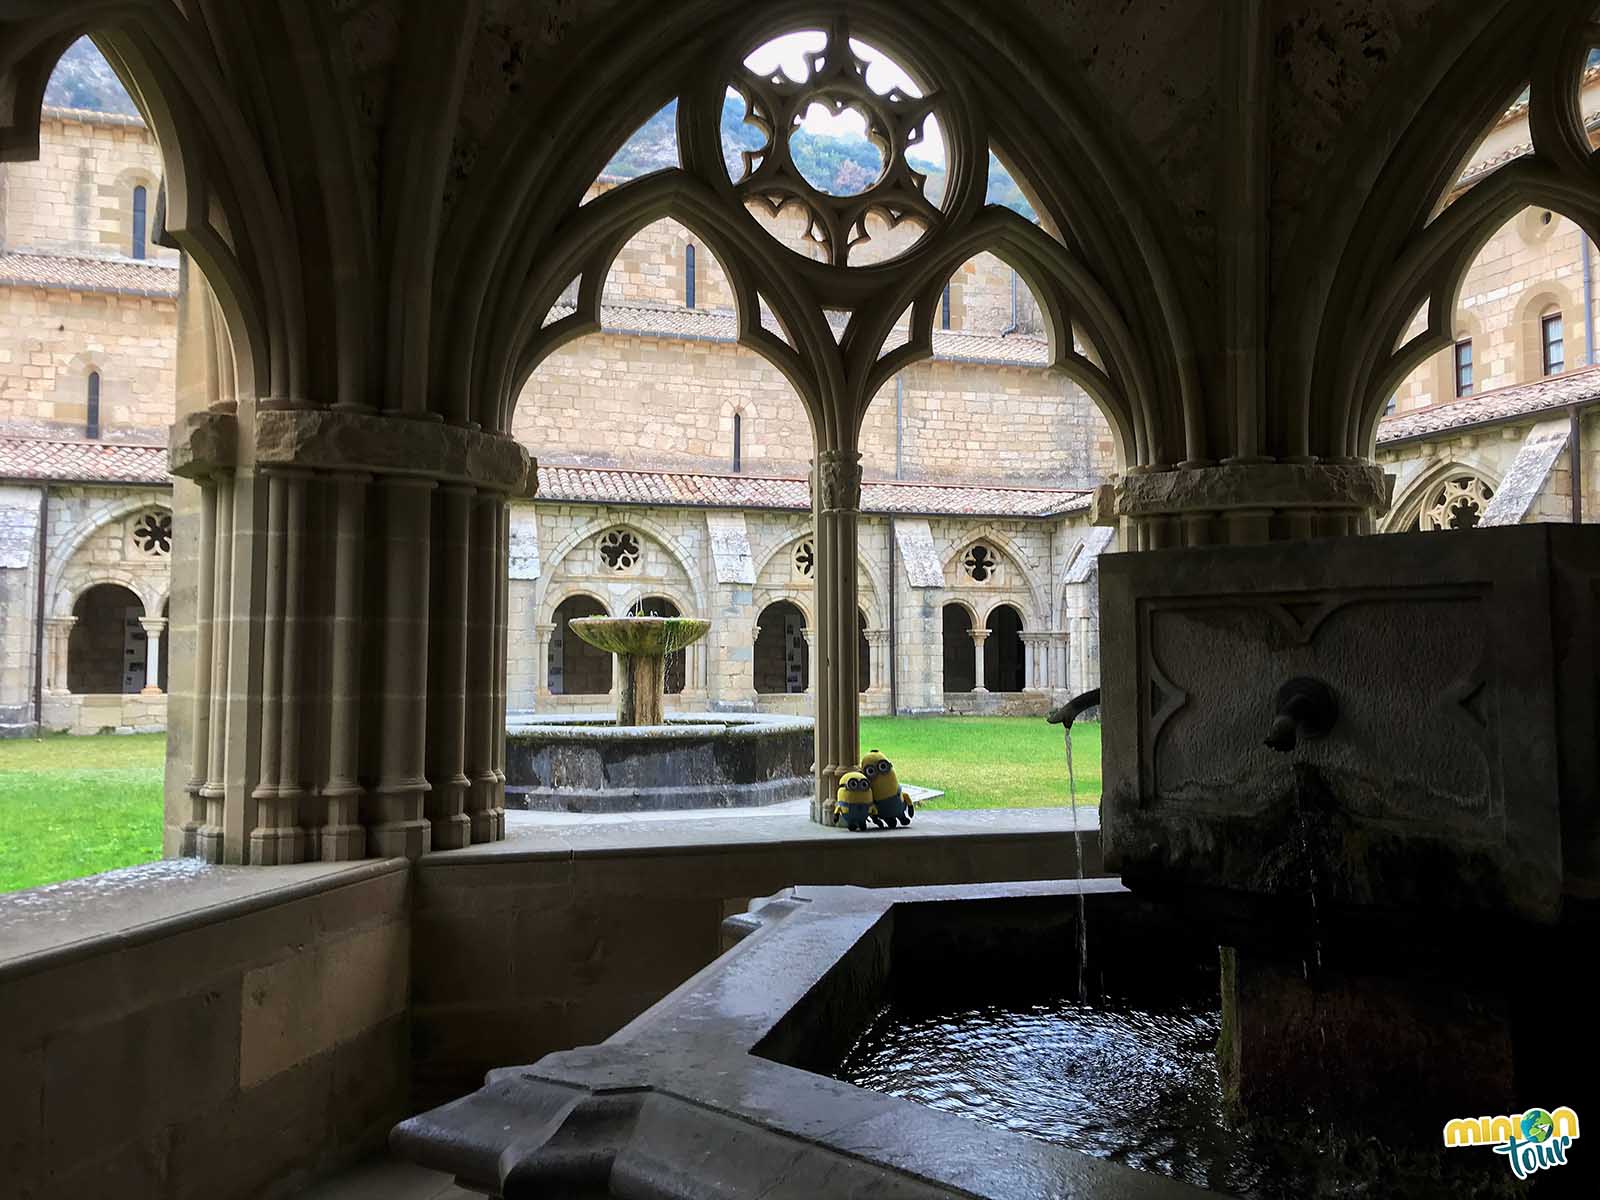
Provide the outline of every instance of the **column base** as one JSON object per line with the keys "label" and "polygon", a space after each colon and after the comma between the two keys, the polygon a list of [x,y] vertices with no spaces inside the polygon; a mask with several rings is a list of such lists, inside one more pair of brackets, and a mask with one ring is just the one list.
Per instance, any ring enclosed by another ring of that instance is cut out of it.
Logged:
{"label": "column base", "polygon": [[165,695],[164,691],[158,687],[152,685],[144,687],[140,690],[139,695],[148,697]]}
{"label": "column base", "polygon": [[439,850],[459,849],[471,844],[473,823],[466,814],[461,813],[446,817],[431,819],[430,849]]}
{"label": "column base", "polygon": [[431,850],[432,824],[424,818],[375,826],[368,831],[369,856],[383,858],[400,857],[415,859]]}
{"label": "column base", "polygon": [[317,830],[320,861],[329,862],[357,861],[366,857],[367,830],[361,825],[326,825]]}
{"label": "column base", "polygon": [[254,829],[249,836],[249,864],[263,866],[293,864],[306,861],[307,832],[299,827],[275,827]]}

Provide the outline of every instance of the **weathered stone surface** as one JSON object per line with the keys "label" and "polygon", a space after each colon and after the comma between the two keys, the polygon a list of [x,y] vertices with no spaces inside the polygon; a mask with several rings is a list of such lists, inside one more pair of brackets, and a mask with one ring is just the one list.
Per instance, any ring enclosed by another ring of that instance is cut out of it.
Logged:
{"label": "weathered stone surface", "polygon": [[1485,526],[1517,525],[1527,516],[1543,491],[1557,459],[1567,448],[1571,432],[1570,422],[1564,418],[1541,422],[1532,428],[1522,443],[1510,468],[1482,515],[1481,524]]}
{"label": "weathered stone surface", "polygon": [[1380,517],[1389,507],[1389,485],[1382,471],[1371,464],[1244,463],[1123,474],[1116,483],[1115,515],[1133,517],[1247,510],[1352,510]]}
{"label": "weathered stone surface", "polygon": [[169,470],[175,476],[198,479],[223,471],[233,469],[237,464],[238,421],[233,413],[207,410],[183,414],[171,427],[169,445]]}
{"label": "weathered stone surface", "polygon": [[706,517],[709,545],[717,583],[722,584],[755,584],[756,577],[747,525],[743,512],[707,511]]}
{"label": "weathered stone surface", "polygon": [[929,521],[922,519],[899,519],[895,525],[895,539],[908,580],[913,588],[938,588],[943,586],[945,581],[943,564],[935,546]]}
{"label": "weathered stone surface", "polygon": [[526,487],[530,466],[528,452],[513,439],[438,422],[315,409],[265,409],[256,414],[255,455],[258,465],[406,475],[461,482],[513,493]]}
{"label": "weathered stone surface", "polygon": [[[1600,570],[1600,529],[1528,526],[1453,536],[1420,534],[1102,558],[1105,763],[1104,818],[1108,861],[1136,885],[1213,887],[1265,896],[1304,895],[1312,877],[1323,903],[1336,907],[1465,910],[1550,920],[1560,911],[1563,893],[1594,890],[1593,763],[1597,708],[1594,593]],[[1324,680],[1338,698],[1339,718],[1329,735],[1280,754],[1264,746],[1280,684],[1298,675]]]}

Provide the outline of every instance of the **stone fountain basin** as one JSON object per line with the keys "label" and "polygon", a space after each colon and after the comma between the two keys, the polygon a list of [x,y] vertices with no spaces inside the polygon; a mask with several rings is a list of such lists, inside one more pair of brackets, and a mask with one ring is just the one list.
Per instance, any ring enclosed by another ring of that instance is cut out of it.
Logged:
{"label": "stone fountain basin", "polygon": [[1131,960],[1159,964],[1168,954],[1216,954],[1161,911],[1107,880],[907,889],[794,888],[724,925],[727,937],[750,936],[602,1044],[549,1055],[533,1065],[492,1071],[480,1091],[402,1123],[390,1137],[399,1156],[456,1176],[464,1186],[509,1200],[547,1195],[804,1198],[1090,1197],[1112,1200],[1179,1200],[1217,1194],[845,1083],[826,1075],[882,1006],[892,986],[940,986],[1009,971],[1068,970],[1080,888],[1097,945],[1125,948]]}
{"label": "stone fountain basin", "polygon": [[681,650],[701,639],[710,629],[710,621],[683,617],[629,617],[619,618],[595,616],[571,620],[568,627],[585,641],[599,649],[623,656],[659,657]]}
{"label": "stone fountain basin", "polygon": [[671,715],[664,725],[620,726],[604,716],[561,716],[522,722],[507,728],[507,807],[540,811],[619,812],[757,806],[805,798],[813,791],[814,723],[810,718],[706,713]]}

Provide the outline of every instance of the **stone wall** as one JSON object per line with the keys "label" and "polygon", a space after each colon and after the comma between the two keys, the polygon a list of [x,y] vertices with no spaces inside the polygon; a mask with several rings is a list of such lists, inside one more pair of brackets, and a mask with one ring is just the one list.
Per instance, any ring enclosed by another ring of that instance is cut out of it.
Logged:
{"label": "stone wall", "polygon": [[0,175],[4,175],[5,249],[95,257],[128,256],[132,250],[133,192],[138,185],[147,188],[146,257],[151,261],[176,264],[179,253],[152,243],[159,187],[163,175],[161,155],[153,135],[139,118],[47,108],[40,130],[40,153],[37,161],[0,164]]}
{"label": "stone wall", "polygon": [[100,374],[100,426],[103,439],[160,441],[173,418],[176,338],[176,302],[167,299],[95,292],[0,286],[0,424],[11,430],[52,435],[83,436],[87,414],[88,378],[92,371]]}
{"label": "stone wall", "polygon": [[267,872],[206,867],[191,860],[115,872],[115,885],[67,883],[30,892],[27,914],[0,908],[6,951],[0,953],[0,1062],[7,1064],[0,1094],[0,1160],[5,1163],[5,1194],[31,1197],[116,1196],[131,1200],[206,1200],[283,1193],[312,1175],[382,1148],[389,1126],[408,1112],[411,931],[407,864],[399,860],[344,866],[310,864]]}
{"label": "stone wall", "polygon": [[34,716],[32,704],[36,660],[37,550],[40,492],[34,487],[0,485],[0,734],[32,732]]}
{"label": "stone wall", "polygon": [[[805,474],[813,444],[807,414],[786,379],[760,356],[737,345],[700,340],[601,333],[581,339],[550,356],[535,374],[520,400],[513,431],[543,462],[664,469],[732,471],[735,414],[740,417],[742,471],[751,474]],[[1104,479],[1115,467],[1111,429],[1079,388],[1040,369],[933,360],[901,372],[903,473],[907,479],[954,479],[1085,487]],[[864,467],[869,479],[895,477],[896,381],[889,381],[876,398],[861,433]]]}

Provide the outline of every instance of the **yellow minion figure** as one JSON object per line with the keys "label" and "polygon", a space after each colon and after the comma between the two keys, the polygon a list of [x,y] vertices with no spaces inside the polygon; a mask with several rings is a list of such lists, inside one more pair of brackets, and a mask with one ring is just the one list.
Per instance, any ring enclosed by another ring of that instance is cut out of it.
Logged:
{"label": "yellow minion figure", "polygon": [[869,781],[875,809],[873,816],[880,826],[893,827],[896,823],[909,825],[914,814],[913,806],[906,797],[890,760],[879,751],[875,749],[868,752],[862,760],[861,772]]}
{"label": "yellow minion figure", "polygon": [[877,814],[873,804],[871,785],[867,777],[859,771],[851,771],[841,775],[834,810],[834,820],[836,824],[842,821],[850,831],[866,830],[869,818]]}

